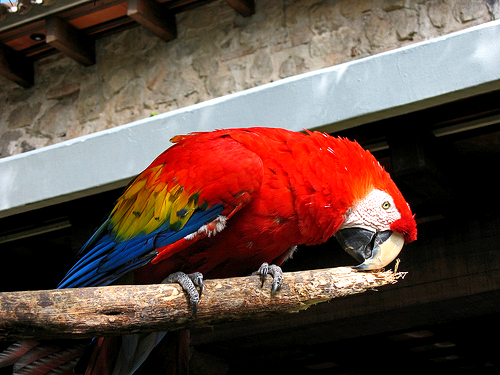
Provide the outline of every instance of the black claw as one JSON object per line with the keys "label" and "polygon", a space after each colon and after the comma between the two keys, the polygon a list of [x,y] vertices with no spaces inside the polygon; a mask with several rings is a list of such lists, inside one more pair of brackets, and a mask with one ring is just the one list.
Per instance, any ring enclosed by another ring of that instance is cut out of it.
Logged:
{"label": "black claw", "polygon": [[259,275],[261,280],[261,287],[263,287],[266,279],[266,277],[269,271],[269,264],[265,262],[264,262],[257,271],[253,272],[252,275]]}
{"label": "black claw", "polygon": [[194,272],[196,273],[189,274],[187,275],[191,280],[195,286],[199,288],[199,299],[201,299],[202,294],[204,286],[203,277],[203,275],[199,272]]}
{"label": "black claw", "polygon": [[281,268],[278,266],[273,264],[271,265],[265,262],[260,267],[256,272],[252,273],[252,275],[260,275],[262,283],[261,287],[263,287],[266,278],[268,274],[272,276],[273,280],[271,288],[271,294],[274,295],[280,288],[282,284],[283,280],[283,274]]}
{"label": "black claw", "polygon": [[[199,301],[201,297],[203,289],[203,275],[198,272],[190,274],[186,274],[182,272],[177,272],[170,275],[161,282],[164,283],[176,283],[180,284],[182,288],[188,295],[189,302],[192,306],[192,312],[191,317],[194,317],[196,314],[198,309]],[[199,293],[196,288],[197,287],[199,288]]]}
{"label": "black claw", "polygon": [[191,301],[192,306],[192,310],[191,314],[189,318],[192,318],[197,314],[198,308],[199,303],[197,302],[195,302]]}

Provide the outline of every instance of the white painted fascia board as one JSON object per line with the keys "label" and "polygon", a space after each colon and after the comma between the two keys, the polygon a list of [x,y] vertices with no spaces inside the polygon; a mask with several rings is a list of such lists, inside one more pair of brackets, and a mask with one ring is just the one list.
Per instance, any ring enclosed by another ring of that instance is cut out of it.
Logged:
{"label": "white painted fascia board", "polygon": [[0,218],[121,186],[147,166],[154,158],[170,145],[168,140],[174,135],[197,131],[207,131],[219,128],[262,126],[280,127],[299,131],[304,128],[325,130],[330,132],[468,97],[500,88],[500,21],[494,21],[482,25],[362,59],[299,75],[145,119],[0,160]]}

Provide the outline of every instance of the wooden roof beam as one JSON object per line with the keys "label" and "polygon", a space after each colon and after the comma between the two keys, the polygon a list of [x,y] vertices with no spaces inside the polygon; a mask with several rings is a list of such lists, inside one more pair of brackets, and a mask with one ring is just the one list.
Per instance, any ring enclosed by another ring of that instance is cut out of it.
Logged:
{"label": "wooden roof beam", "polygon": [[227,0],[227,1],[230,5],[232,7],[241,15],[245,17],[249,17],[255,13],[255,1],[253,0]]}
{"label": "wooden roof beam", "polygon": [[31,87],[34,83],[34,70],[33,63],[31,60],[20,53],[5,45],[0,44],[0,73],[10,80],[15,82],[21,86],[27,88]]}
{"label": "wooden roof beam", "polygon": [[74,27],[68,23],[57,17],[53,16],[46,19],[46,42],[61,52],[70,57],[74,60],[85,66],[89,66],[95,64],[95,40],[82,31]]}
{"label": "wooden roof beam", "polygon": [[165,41],[169,41],[175,39],[177,35],[176,22],[174,13],[170,11],[164,6],[153,0],[128,0],[127,15],[134,20],[147,28]]}

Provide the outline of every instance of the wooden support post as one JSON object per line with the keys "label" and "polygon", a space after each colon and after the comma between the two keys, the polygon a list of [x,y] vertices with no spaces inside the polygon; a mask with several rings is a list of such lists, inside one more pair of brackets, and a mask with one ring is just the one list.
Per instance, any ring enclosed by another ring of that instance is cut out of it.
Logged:
{"label": "wooden support post", "polygon": [[7,46],[0,44],[0,73],[10,80],[13,81],[23,87],[28,88],[32,86],[34,82],[34,71],[33,62],[28,58],[27,58],[20,53]]}
{"label": "wooden support post", "polygon": [[46,19],[46,42],[61,52],[83,65],[88,66],[95,64],[95,42],[92,37],[89,36],[82,31],[77,29],[68,23],[55,16],[53,16]]}
{"label": "wooden support post", "polygon": [[110,286],[105,287],[0,293],[0,340],[70,338],[112,336],[130,333],[176,330],[211,325],[231,321],[261,318],[300,311],[318,303],[328,301],[334,298],[359,293],[394,282],[405,274],[389,272],[357,272],[347,267],[284,273],[282,288],[274,296],[270,295],[270,280],[261,287],[260,277],[254,276],[238,278],[207,280],[196,316],[191,316],[192,311],[180,286],[175,284]]}
{"label": "wooden support post", "polygon": [[134,20],[150,30],[165,41],[169,41],[176,38],[177,34],[175,15],[160,4],[154,0],[128,0],[127,15]]}
{"label": "wooden support post", "polygon": [[228,3],[240,14],[245,17],[249,17],[255,13],[255,1],[253,0],[227,0]]}

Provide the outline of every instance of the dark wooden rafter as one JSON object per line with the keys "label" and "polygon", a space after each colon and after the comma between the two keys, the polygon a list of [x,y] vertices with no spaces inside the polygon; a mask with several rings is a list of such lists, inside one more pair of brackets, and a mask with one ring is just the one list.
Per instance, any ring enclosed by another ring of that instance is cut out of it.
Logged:
{"label": "dark wooden rafter", "polygon": [[[137,24],[144,26],[165,41],[171,41],[177,37],[176,14],[209,2],[205,0],[103,0],[98,3],[86,3],[79,6],[62,11],[12,29],[3,30],[0,34],[0,43],[7,48],[1,51],[2,64],[0,68],[0,72],[9,79],[24,87],[30,87],[33,83],[33,68],[28,66],[35,60],[59,51],[85,66],[95,65],[95,39],[132,27]],[[241,16],[248,17],[255,13],[255,0],[227,0],[228,4]],[[35,34],[47,35],[45,42],[30,38]]]}
{"label": "dark wooden rafter", "polygon": [[55,48],[83,65],[88,66],[95,64],[95,40],[82,31],[75,28],[68,23],[56,16],[47,18],[46,23],[46,42]]}
{"label": "dark wooden rafter", "polygon": [[10,80],[18,84],[23,87],[28,88],[34,84],[34,69],[32,59],[27,58],[20,53],[7,46],[0,44],[0,73]]}
{"label": "dark wooden rafter", "polygon": [[249,17],[255,13],[255,1],[253,0],[227,0],[227,1],[230,5],[232,7],[241,15],[245,17]]}
{"label": "dark wooden rafter", "polygon": [[147,28],[165,41],[169,41],[175,39],[177,35],[175,16],[173,12],[168,10],[166,7],[153,0],[128,0],[127,3],[128,6],[127,11],[127,15],[134,20]]}

